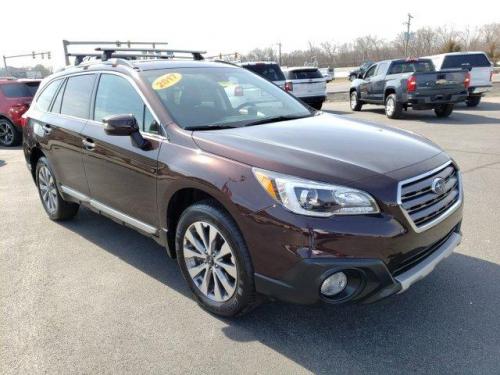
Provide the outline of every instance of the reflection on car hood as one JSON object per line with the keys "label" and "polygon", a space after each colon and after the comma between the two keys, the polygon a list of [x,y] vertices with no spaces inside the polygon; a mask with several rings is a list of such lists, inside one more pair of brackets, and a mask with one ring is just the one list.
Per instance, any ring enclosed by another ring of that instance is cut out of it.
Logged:
{"label": "reflection on car hood", "polygon": [[384,126],[359,122],[335,115],[322,114],[317,116],[249,127],[223,130],[193,132],[193,139],[202,150],[256,167],[313,179],[338,182],[358,180],[372,175],[388,173],[429,159],[443,151],[425,138],[405,131]]}

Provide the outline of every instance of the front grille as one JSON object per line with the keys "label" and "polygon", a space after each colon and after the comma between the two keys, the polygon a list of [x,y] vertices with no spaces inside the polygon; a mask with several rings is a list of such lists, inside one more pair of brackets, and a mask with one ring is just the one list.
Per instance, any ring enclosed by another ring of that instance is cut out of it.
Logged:
{"label": "front grille", "polygon": [[[451,207],[460,200],[461,196],[460,177],[457,169],[451,162],[438,169],[403,182],[401,183],[399,193],[400,195],[399,200],[402,208],[417,229],[423,230],[430,226],[444,215],[448,213]],[[436,193],[433,189],[433,182],[440,177],[444,180],[444,190],[440,193]]]}

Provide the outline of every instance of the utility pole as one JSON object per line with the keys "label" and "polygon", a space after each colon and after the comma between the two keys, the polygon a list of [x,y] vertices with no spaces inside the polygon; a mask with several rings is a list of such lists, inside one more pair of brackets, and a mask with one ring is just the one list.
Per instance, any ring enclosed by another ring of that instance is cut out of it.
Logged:
{"label": "utility pole", "polygon": [[408,21],[403,24],[407,26],[407,29],[405,37],[405,56],[408,57],[408,50],[409,46],[410,32],[411,22],[412,18],[414,18],[409,12],[408,15]]}

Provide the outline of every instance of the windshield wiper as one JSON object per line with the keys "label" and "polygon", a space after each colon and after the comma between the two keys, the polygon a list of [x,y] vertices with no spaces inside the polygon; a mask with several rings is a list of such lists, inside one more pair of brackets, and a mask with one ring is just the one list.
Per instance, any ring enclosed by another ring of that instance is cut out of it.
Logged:
{"label": "windshield wiper", "polygon": [[228,129],[235,128],[235,126],[227,125],[201,125],[199,126],[188,126],[183,128],[186,130],[194,131],[199,130],[213,130]]}
{"label": "windshield wiper", "polygon": [[299,119],[307,117],[311,117],[313,115],[307,115],[293,116],[290,115],[286,116],[279,116],[266,118],[248,123],[243,126],[247,127],[245,126],[251,126],[270,123],[283,121]]}

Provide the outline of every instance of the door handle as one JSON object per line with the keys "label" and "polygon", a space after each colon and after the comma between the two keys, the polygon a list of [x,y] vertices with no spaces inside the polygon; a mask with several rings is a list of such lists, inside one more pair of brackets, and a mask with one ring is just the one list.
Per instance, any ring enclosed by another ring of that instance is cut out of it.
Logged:
{"label": "door handle", "polygon": [[46,124],[44,126],[43,124],[43,129],[46,135],[47,133],[47,135],[50,134],[52,131],[52,127],[50,125]]}
{"label": "door handle", "polygon": [[95,144],[92,139],[88,138],[84,139],[82,139],[82,143],[85,149],[89,151],[93,151],[95,148]]}

